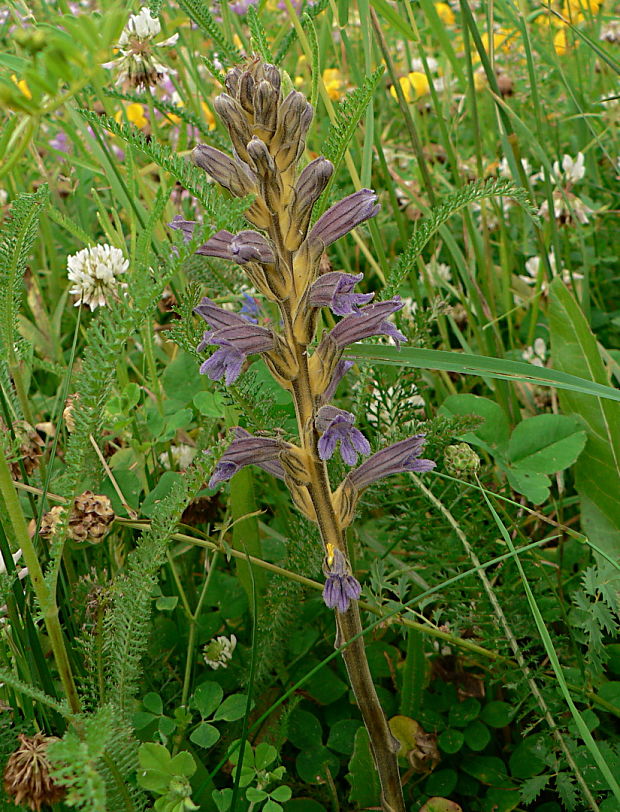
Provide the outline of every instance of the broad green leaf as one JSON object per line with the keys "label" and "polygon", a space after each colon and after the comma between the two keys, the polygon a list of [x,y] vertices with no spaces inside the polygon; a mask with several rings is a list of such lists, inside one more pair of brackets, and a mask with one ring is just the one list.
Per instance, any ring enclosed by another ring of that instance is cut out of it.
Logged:
{"label": "broad green leaf", "polygon": [[152,713],[158,715],[163,714],[163,703],[161,697],[156,692],[149,692],[143,697],[142,701],[145,708]]}
{"label": "broad green leaf", "polygon": [[456,770],[447,768],[433,771],[427,780],[424,787],[425,793],[432,796],[442,795],[450,795],[454,790],[457,784],[458,776]]}
{"label": "broad green leaf", "polygon": [[236,721],[244,716],[247,704],[247,696],[242,694],[233,694],[225,699],[216,711],[213,717],[214,721],[222,720],[227,721]]}
{"label": "broad green leaf", "polygon": [[470,749],[476,752],[483,750],[487,745],[492,737],[488,727],[484,723],[479,720],[473,722],[464,730],[465,742]]}
{"label": "broad green leaf", "polygon": [[474,720],[477,719],[480,713],[481,706],[479,701],[472,697],[470,697],[450,707],[448,723],[451,727],[464,727]]}
{"label": "broad green leaf", "polygon": [[372,807],[380,805],[381,789],[370,748],[368,733],[364,727],[360,727],[355,735],[353,754],[349,762],[349,771],[345,777],[351,786],[349,801],[363,807]]}
{"label": "broad green leaf", "polygon": [[337,722],[331,727],[327,745],[331,749],[339,753],[347,755],[351,755],[353,751],[355,733],[362,723],[359,719],[342,719]]}
{"label": "broad green leaf", "polygon": [[528,500],[535,504],[541,504],[549,497],[551,481],[548,476],[541,474],[518,468],[507,468],[506,472],[509,483],[514,490],[526,496]]}
{"label": "broad green leaf", "polygon": [[501,701],[491,701],[482,709],[481,718],[485,723],[494,728],[501,728],[507,726],[511,720],[513,715],[513,709],[508,703]]}
{"label": "broad green leaf", "polygon": [[156,743],[148,742],[143,744],[139,747],[138,756],[140,767],[145,770],[153,770],[163,772],[168,772],[171,759],[170,753],[163,745]]}
{"label": "broad green leaf", "polygon": [[203,722],[191,733],[190,738],[191,741],[201,747],[208,748],[214,745],[220,739],[220,733],[218,729],[212,725],[206,722]]}
{"label": "broad green leaf", "polygon": [[461,767],[465,772],[474,777],[483,783],[493,786],[508,784],[504,762],[499,758],[492,756],[475,756],[470,759],[464,759],[461,763]]}
{"label": "broad green leaf", "polygon": [[465,740],[463,731],[454,729],[442,731],[438,738],[438,745],[442,751],[448,754],[453,754],[461,750]]}
{"label": "broad green leaf", "polygon": [[[258,508],[254,497],[253,474],[251,468],[247,467],[235,474],[230,483],[230,502],[232,517],[235,522],[232,533],[233,548],[245,554],[262,558],[262,549],[259,530],[258,517],[248,515],[256,512]],[[267,584],[265,569],[254,566],[245,559],[238,558],[235,565],[237,575],[247,595],[250,608],[254,605],[253,596],[255,591],[258,601]]]}
{"label": "broad green leaf", "polygon": [[420,808],[420,812],[462,812],[460,805],[455,802],[445,798],[439,797],[432,797]]}
{"label": "broad green leaf", "polygon": [[296,767],[299,777],[304,781],[310,784],[324,783],[326,779],[326,769],[329,769],[330,773],[335,776],[339,770],[340,764],[338,757],[325,747],[321,746],[320,748],[309,750],[304,750],[296,757]]}
{"label": "broad green leaf", "polygon": [[196,764],[192,754],[186,751],[181,751],[170,761],[169,770],[175,775],[180,775],[190,778],[196,770]]}
{"label": "broad green leaf", "polygon": [[176,482],[182,480],[182,475],[175,472],[167,471],[163,473],[154,489],[146,496],[140,508],[142,516],[151,517],[156,509],[157,503],[170,494]]}
{"label": "broad green leaf", "polygon": [[193,399],[193,404],[200,413],[205,416],[212,417],[220,419],[226,404],[223,395],[218,392],[202,391],[195,395]]}
{"label": "broad green leaf", "polygon": [[484,422],[475,430],[462,435],[462,439],[472,444],[479,445],[481,440],[486,444],[498,446],[508,440],[510,428],[508,419],[506,414],[500,405],[490,399],[470,394],[458,394],[447,397],[438,412],[451,415],[473,415],[483,418]]}
{"label": "broad green leaf", "polygon": [[[345,355],[363,362],[381,363],[398,366],[435,370],[443,370],[489,378],[547,386],[620,402],[620,390],[586,377],[587,373],[582,377],[555,369],[542,368],[525,362],[450,351],[446,351],[375,345],[367,345],[360,343],[345,351]],[[567,368],[574,369],[569,360]]]}
{"label": "broad green leaf", "polygon": [[320,722],[314,714],[299,708],[296,708],[291,715],[288,728],[288,740],[296,747],[300,749],[316,749],[322,745],[322,731]]}
{"label": "broad green leaf", "polygon": [[539,474],[551,474],[565,469],[574,463],[585,446],[587,435],[579,421],[569,416],[553,414],[541,414],[523,421],[516,426],[510,438],[508,449],[508,459],[516,467]]}
{"label": "broad green leaf", "polygon": [[[576,392],[563,390],[560,394],[560,402],[564,413],[578,415],[585,424],[588,437],[585,448],[575,466],[575,484],[581,499],[583,528],[592,541],[616,561],[620,555],[620,455],[620,404],[598,398],[592,398]],[[583,313],[572,295],[560,279],[556,279],[550,286],[549,321],[553,362],[556,369],[563,372],[568,370],[598,386],[608,385],[609,378],[594,336]],[[613,390],[617,395],[620,400],[620,390]]]}
{"label": "broad green leaf", "polygon": [[223,695],[223,690],[219,684],[214,682],[203,682],[196,690],[191,701],[191,706],[197,709],[203,718],[208,719],[221,702]]}

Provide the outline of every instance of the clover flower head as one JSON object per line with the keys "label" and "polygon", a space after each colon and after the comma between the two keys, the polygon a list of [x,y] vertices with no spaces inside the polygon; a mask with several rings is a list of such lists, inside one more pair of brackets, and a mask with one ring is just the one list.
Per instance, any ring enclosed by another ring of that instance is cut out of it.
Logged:
{"label": "clover flower head", "polygon": [[172,462],[179,470],[184,470],[189,467],[196,453],[196,448],[186,444],[170,445],[170,452],[162,452],[159,456],[159,460],[161,464],[165,469],[169,470],[171,466],[170,461],[171,456]]}
{"label": "clover flower head", "polygon": [[117,45],[120,56],[116,59],[103,64],[103,68],[118,69],[117,85],[127,82],[130,86],[139,90],[156,85],[168,78],[173,71],[158,60],[157,52],[159,48],[170,46],[177,42],[178,33],[157,44],[152,40],[162,32],[159,20],[151,15],[150,9],[145,6],[136,15],[132,14],[122,32]]}
{"label": "clover flower head", "polygon": [[108,298],[114,298],[118,293],[119,289],[127,286],[117,278],[128,270],[129,262],[124,256],[121,250],[107,244],[86,247],[73,255],[67,256],[68,279],[74,283],[69,292],[79,297],[74,305],[86,304],[93,311],[99,306],[106,306]]}
{"label": "clover flower head", "polygon": [[526,361],[534,365],[541,367],[545,366],[547,351],[546,342],[541,336],[535,339],[533,346],[529,346],[521,353],[521,357]]}
{"label": "clover flower head", "polygon": [[205,663],[215,670],[219,668],[227,668],[229,662],[232,658],[237,642],[237,637],[232,633],[230,637],[222,636],[217,637],[204,646],[203,652],[203,656]]}
{"label": "clover flower head", "polygon": [[553,165],[553,171],[555,178],[571,186],[581,180],[585,175],[585,161],[583,153],[579,152],[574,160],[569,154],[564,154],[562,159],[561,170],[559,161],[555,161]]}

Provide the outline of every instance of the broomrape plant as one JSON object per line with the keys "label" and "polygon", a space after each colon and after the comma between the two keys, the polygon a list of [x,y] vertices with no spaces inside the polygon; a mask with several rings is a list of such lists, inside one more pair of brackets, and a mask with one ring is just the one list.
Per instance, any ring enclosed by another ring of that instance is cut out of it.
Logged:
{"label": "broomrape plant", "polygon": [[[367,729],[382,788],[382,805],[385,812],[405,812],[397,761],[398,742],[392,735],[379,702],[366,659],[358,603],[362,587],[352,572],[344,533],[354,517],[359,494],[374,481],[403,471],[429,472],[436,463],[419,457],[425,444],[423,434],[393,444],[370,456],[370,443],[354,425],[353,415],[330,404],[338,384],[353,364],[341,358],[346,347],[370,336],[387,335],[399,345],[406,337],[387,319],[404,306],[399,297],[372,303],[373,295],[353,292],[362,275],[320,271],[320,258],[328,246],[378,212],[377,196],[371,189],[361,189],[336,203],[310,227],[312,210],[334,171],[332,163],[320,156],[298,171],[314,110],[301,93],[293,90],[283,98],[279,69],[254,59],[245,69],[233,68],[225,79],[227,92],[215,99],[215,108],[228,129],[234,149],[233,158],[206,144],[195,147],[193,161],[236,197],[255,195],[244,217],[259,230],[244,230],[236,235],[220,229],[197,253],[234,261],[244,269],[253,286],[280,310],[281,330],[268,329],[221,308],[205,297],[195,310],[209,326],[198,349],[217,348],[200,367],[200,372],[230,385],[241,375],[249,355],[261,354],[275,380],[291,394],[295,407],[299,437],[297,445],[276,437],[254,436],[239,426],[233,430],[234,438],[216,466],[209,484],[215,486],[249,464],[259,466],[285,482],[298,509],[319,528],[324,548],[325,604],[336,611],[336,647],[341,647],[349,677]],[[343,461],[353,468],[336,489],[331,489],[326,464],[338,447]],[[315,337],[319,311],[325,306],[342,319],[330,331],[323,333],[313,353],[308,350]],[[191,237],[195,223],[177,218],[171,225]],[[356,467],[359,456],[368,458]]]}

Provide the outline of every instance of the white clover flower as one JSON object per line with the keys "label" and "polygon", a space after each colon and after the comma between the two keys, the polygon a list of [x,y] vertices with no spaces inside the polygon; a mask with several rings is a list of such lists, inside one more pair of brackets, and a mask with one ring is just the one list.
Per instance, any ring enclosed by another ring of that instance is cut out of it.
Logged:
{"label": "white clover flower", "polygon": [[215,639],[210,641],[203,649],[203,656],[205,663],[214,669],[222,668],[226,668],[232,656],[237,643],[236,635],[231,634],[230,639],[224,636],[220,636]]}
{"label": "white clover flower", "polygon": [[160,62],[156,57],[157,49],[175,44],[178,38],[178,33],[159,43],[151,41],[162,32],[159,20],[152,16],[149,7],[143,7],[137,15],[130,15],[129,20],[122,32],[117,47],[121,55],[116,59],[103,64],[104,68],[116,68],[119,72],[116,84],[128,83],[139,90],[149,86],[154,86],[175,72]]}
{"label": "white clover flower", "polygon": [[164,452],[159,455],[159,461],[165,469],[170,469],[170,457],[171,455],[174,464],[178,469],[183,470],[187,469],[191,463],[196,453],[197,449],[184,443],[179,445],[171,445],[170,449],[170,456],[169,456],[168,452]]}
{"label": "white clover flower", "polygon": [[424,266],[431,279],[436,282],[451,282],[451,267],[445,263],[438,263],[435,258],[433,259]]}
{"label": "white clover flower", "polygon": [[574,160],[569,154],[563,154],[561,171],[559,162],[555,161],[553,165],[553,173],[558,182],[563,182],[568,185],[572,186],[585,176],[585,161],[583,153],[579,152]]}
{"label": "white clover flower", "polygon": [[5,206],[8,200],[8,193],[5,189],[0,187],[0,206]]}
{"label": "white clover flower", "polygon": [[[581,199],[569,191],[559,188],[554,190],[552,195],[553,207],[553,217],[561,224],[571,224],[576,220],[582,224],[587,224],[589,221],[588,215],[593,212]],[[549,208],[548,201],[544,200],[538,211],[538,215],[545,219],[549,219]]]}
{"label": "white clover flower", "polygon": [[[525,174],[533,184],[537,181],[539,177],[537,174],[533,174],[533,168],[527,158],[521,158],[521,164]],[[505,178],[512,178],[512,174],[510,168],[509,163],[506,157],[503,157],[499,164],[498,169],[499,176]]]}
{"label": "white clover flower", "polygon": [[[424,73],[424,65],[422,59],[418,57],[414,57],[411,61],[411,71],[415,72]],[[433,57],[429,56],[426,60],[429,72],[434,73],[439,69],[439,61]]]}
{"label": "white clover flower", "polygon": [[540,337],[535,340],[533,346],[529,346],[521,353],[521,357],[526,361],[532,364],[540,367],[544,367],[546,362],[547,352],[546,341]]}
{"label": "white clover flower", "polygon": [[74,284],[69,292],[79,297],[75,305],[85,304],[93,311],[99,306],[106,306],[106,296],[115,297],[119,289],[127,286],[117,278],[128,270],[129,263],[120,249],[104,244],[105,245],[90,246],[73,255],[67,256],[68,278]]}
{"label": "white clover flower", "polygon": [[[7,572],[6,564],[3,557],[0,552],[0,574]],[[12,556],[14,564],[17,564],[18,560],[22,557],[22,550],[18,549]]]}

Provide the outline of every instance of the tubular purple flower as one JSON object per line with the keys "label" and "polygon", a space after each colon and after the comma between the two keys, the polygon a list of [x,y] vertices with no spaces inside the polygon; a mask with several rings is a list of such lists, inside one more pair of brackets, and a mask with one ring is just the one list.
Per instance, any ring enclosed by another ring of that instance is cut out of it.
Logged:
{"label": "tubular purple flower", "polygon": [[205,333],[203,340],[199,346],[199,350],[205,348],[207,344],[218,345],[219,349],[200,366],[200,374],[206,374],[212,380],[219,380],[224,377],[226,385],[231,385],[240,375],[246,358],[250,355],[268,351],[273,349],[275,344],[273,334],[265,328],[256,326],[240,316],[241,325],[211,332]]}
{"label": "tubular purple flower", "polygon": [[328,246],[363,222],[375,216],[381,207],[377,203],[377,196],[372,190],[362,189],[337,202],[321,216],[315,224],[308,236],[308,241],[319,241],[323,248]]}
{"label": "tubular purple flower", "polygon": [[343,460],[347,465],[352,466],[357,465],[358,455],[369,455],[371,450],[369,442],[359,430],[354,427],[355,418],[353,414],[330,405],[320,407],[315,420],[315,426],[322,435],[318,443],[319,457],[323,460],[329,460],[335,452],[338,442],[340,442],[340,453]]}
{"label": "tubular purple flower", "polygon": [[244,319],[236,313],[220,307],[207,297],[203,297],[199,305],[194,308],[194,312],[201,316],[215,331],[230,327],[235,327],[246,324]]}
{"label": "tubular purple flower", "polygon": [[425,434],[419,434],[389,446],[376,453],[354,470],[349,473],[345,481],[358,490],[362,490],[374,482],[391,475],[408,471],[415,472],[426,472],[434,469],[436,465],[434,461],[419,458],[425,442]]}
{"label": "tubular purple flower", "polygon": [[335,344],[341,349],[360,340],[376,335],[386,335],[390,337],[398,344],[407,340],[405,336],[391,323],[385,318],[403,307],[403,303],[398,295],[391,299],[367,305],[352,315],[348,315],[339,322],[328,334],[326,338]]}
{"label": "tubular purple flower", "polygon": [[329,272],[319,277],[310,288],[309,297],[309,304],[316,307],[327,306],[337,315],[344,316],[358,312],[360,306],[365,305],[373,299],[375,293],[361,294],[352,292],[355,285],[363,279],[363,273],[356,275],[339,272]]}
{"label": "tubular purple flower", "polygon": [[344,555],[337,549],[328,549],[328,555],[326,560],[327,566],[323,568],[327,578],[323,592],[323,599],[328,608],[337,610],[342,613],[347,611],[352,600],[358,600],[361,594],[361,585],[354,576],[347,572],[347,565]]}
{"label": "tubular purple flower", "polygon": [[239,161],[235,161],[229,156],[217,149],[208,145],[200,144],[192,152],[192,161],[206,172],[222,186],[230,191],[234,196],[243,197],[257,192],[256,179],[249,167]]}
{"label": "tubular purple flower", "polygon": [[256,437],[239,426],[233,429],[235,437],[216,465],[214,472],[208,484],[211,489],[221,482],[229,479],[242,468],[248,465],[257,465],[280,479],[284,479],[284,470],[279,460],[279,455],[283,449],[283,443],[278,440],[262,437]]}
{"label": "tubular purple flower", "polygon": [[[267,240],[260,234],[252,230],[244,230],[235,235],[226,230],[219,230],[208,241],[197,249],[196,254],[215,257],[235,262],[241,265],[251,262],[258,262],[262,264],[273,264],[275,260],[273,249]],[[172,222],[168,224],[171,228],[182,231],[186,242],[191,239],[196,223],[192,221],[187,221],[177,216]]]}
{"label": "tubular purple flower", "polygon": [[333,397],[338,385],[347,373],[354,365],[353,361],[341,359],[336,365],[329,384],[321,397],[321,402],[325,404],[329,402]]}

